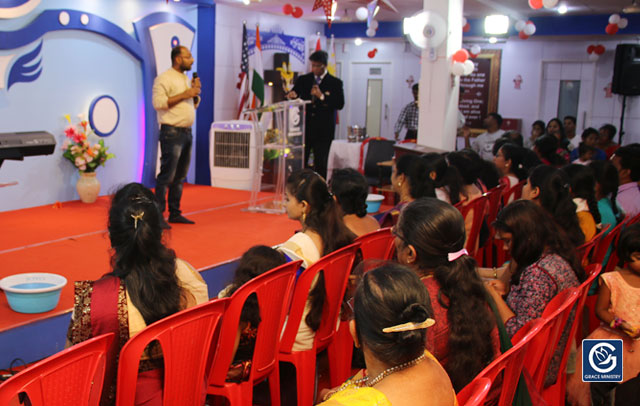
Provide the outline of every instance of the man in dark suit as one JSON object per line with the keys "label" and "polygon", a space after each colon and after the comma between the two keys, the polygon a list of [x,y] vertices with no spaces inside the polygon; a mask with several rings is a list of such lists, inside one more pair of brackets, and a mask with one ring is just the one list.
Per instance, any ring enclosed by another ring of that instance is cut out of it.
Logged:
{"label": "man in dark suit", "polygon": [[313,164],[315,171],[326,179],[327,161],[331,143],[334,138],[336,119],[336,111],[342,109],[344,105],[343,85],[341,80],[329,74],[326,70],[329,55],[324,51],[317,51],[310,55],[311,67],[311,73],[298,77],[292,91],[287,94],[288,99],[299,98],[313,102],[306,106],[305,135],[305,166],[308,166],[309,155],[313,149],[314,159]]}

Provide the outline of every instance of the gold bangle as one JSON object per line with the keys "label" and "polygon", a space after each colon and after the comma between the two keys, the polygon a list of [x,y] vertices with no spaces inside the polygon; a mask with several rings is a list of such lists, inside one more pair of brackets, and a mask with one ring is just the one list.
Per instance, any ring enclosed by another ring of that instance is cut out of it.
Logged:
{"label": "gold bangle", "polygon": [[497,269],[498,268],[494,267],[493,268],[494,273],[493,278],[496,279],[498,278],[497,273]]}

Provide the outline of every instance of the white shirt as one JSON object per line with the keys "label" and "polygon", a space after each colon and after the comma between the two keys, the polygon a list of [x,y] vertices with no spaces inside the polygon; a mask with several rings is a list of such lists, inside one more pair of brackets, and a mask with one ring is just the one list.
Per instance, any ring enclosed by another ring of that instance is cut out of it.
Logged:
{"label": "white shirt", "polygon": [[195,117],[195,111],[193,98],[189,98],[181,101],[170,108],[168,106],[168,99],[184,92],[190,87],[188,77],[183,73],[179,72],[172,67],[158,76],[154,81],[152,92],[152,103],[158,114],[158,123],[179,127],[190,128],[193,124]]}
{"label": "white shirt", "polygon": [[580,142],[582,141],[581,136],[577,135],[575,135],[570,141],[569,145],[567,147],[569,151],[571,151],[579,146]]}
{"label": "white shirt", "polygon": [[473,139],[470,144],[472,149],[476,151],[483,159],[491,161],[494,157],[493,152],[493,146],[496,140],[502,136],[506,131],[499,129],[493,133],[486,132]]}

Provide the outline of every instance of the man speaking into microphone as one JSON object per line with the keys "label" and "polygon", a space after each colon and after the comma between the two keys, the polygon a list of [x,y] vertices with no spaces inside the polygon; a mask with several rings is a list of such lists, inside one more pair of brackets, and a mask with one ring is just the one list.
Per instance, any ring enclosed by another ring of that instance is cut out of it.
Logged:
{"label": "man speaking into microphone", "polygon": [[334,138],[336,119],[336,111],[342,109],[344,104],[343,84],[341,80],[329,74],[326,70],[329,55],[324,51],[319,50],[310,55],[311,67],[311,73],[298,77],[292,91],[287,94],[288,99],[299,98],[312,101],[306,107],[305,132],[305,164],[308,163],[309,155],[312,150],[314,155],[314,170],[326,179],[327,173],[327,162],[331,143]]}
{"label": "man speaking into microphone", "polygon": [[[155,192],[163,213],[168,200],[169,215],[168,222],[173,223],[194,224],[194,222],[181,215],[180,205],[183,184],[188,172],[191,157],[192,137],[191,127],[195,118],[195,110],[198,106],[201,89],[200,80],[195,72],[190,82],[185,72],[190,70],[194,61],[192,54],[188,49],[182,46],[177,46],[171,50],[172,67],[158,76],[154,81],[152,93],[152,103],[157,112],[160,125],[161,168],[156,180]],[[168,199],[166,197],[168,187]]]}

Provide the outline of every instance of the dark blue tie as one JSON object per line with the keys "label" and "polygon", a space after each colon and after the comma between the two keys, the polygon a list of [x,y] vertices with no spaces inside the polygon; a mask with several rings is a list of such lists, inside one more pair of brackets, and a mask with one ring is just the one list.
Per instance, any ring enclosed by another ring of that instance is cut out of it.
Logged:
{"label": "dark blue tie", "polygon": [[319,76],[316,76],[315,79],[317,85],[321,85],[320,84],[322,80],[323,79]]}

